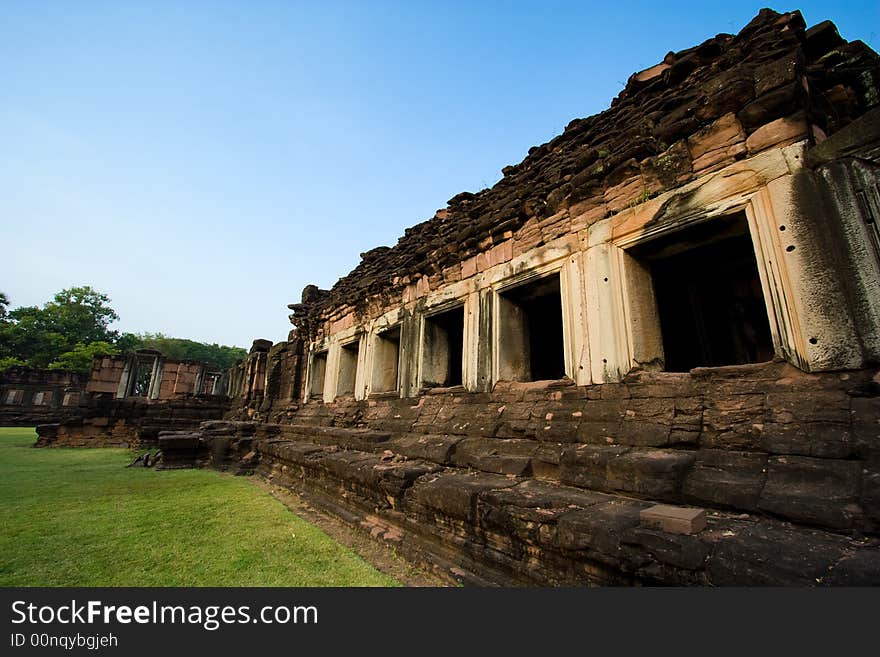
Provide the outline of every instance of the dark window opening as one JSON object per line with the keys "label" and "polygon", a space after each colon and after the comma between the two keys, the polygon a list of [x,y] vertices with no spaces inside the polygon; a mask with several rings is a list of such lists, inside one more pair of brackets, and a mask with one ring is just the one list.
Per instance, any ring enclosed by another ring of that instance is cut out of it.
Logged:
{"label": "dark window opening", "polygon": [[650,266],[661,325],[666,371],[683,372],[695,367],[733,365],[767,361],[773,357],[772,339],[754,251],[745,214],[740,213],[724,218],[714,219],[660,238],[634,248],[630,253]]}
{"label": "dark window opening", "polygon": [[53,397],[53,391],[42,391],[35,394],[32,401],[32,405],[36,406],[45,405],[51,405]]}
{"label": "dark window opening", "polygon": [[323,397],[325,379],[327,362],[327,351],[319,353],[315,354],[313,358],[312,365],[310,396],[315,397]]}
{"label": "dark window opening", "polygon": [[548,277],[503,291],[499,296],[499,376],[501,380],[530,381],[562,379],[565,374],[563,324],[560,279],[559,274]]}
{"label": "dark window opening", "polygon": [[371,390],[375,392],[386,392],[398,390],[399,358],[401,331],[398,326],[378,334],[375,341],[373,374]]}
{"label": "dark window opening", "polygon": [[340,350],[340,357],[339,372],[337,386],[337,396],[349,395],[353,395],[355,391],[357,368],[359,353],[359,340],[342,346]]}
{"label": "dark window opening", "polygon": [[452,310],[425,317],[422,359],[422,385],[429,387],[447,387],[463,385],[463,375],[464,307],[460,306]]}
{"label": "dark window opening", "polygon": [[155,358],[151,356],[141,357],[136,358],[134,376],[131,377],[131,390],[130,395],[137,397],[145,397],[149,396],[155,362]]}

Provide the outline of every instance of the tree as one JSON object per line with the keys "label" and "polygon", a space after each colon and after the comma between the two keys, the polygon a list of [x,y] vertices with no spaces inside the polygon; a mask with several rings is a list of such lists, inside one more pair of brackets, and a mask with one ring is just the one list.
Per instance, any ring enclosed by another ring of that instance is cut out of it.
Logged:
{"label": "tree", "polygon": [[186,339],[168,337],[161,333],[145,333],[138,336],[141,340],[136,348],[160,351],[165,357],[180,360],[188,359],[197,360],[211,365],[219,369],[227,369],[235,362],[247,356],[247,351],[240,347],[204,343]]}
{"label": "tree", "polygon": [[54,295],[54,300],[45,304],[42,310],[47,327],[54,332],[60,333],[75,344],[81,342],[86,344],[97,341],[111,342],[119,338],[119,332],[109,330],[109,324],[119,319],[118,314],[109,306],[110,298],[88,286],[68,288]]}
{"label": "tree", "polygon": [[123,353],[129,353],[143,347],[142,346],[142,337],[136,334],[128,332],[125,332],[120,335],[115,342],[116,347]]}
{"label": "tree", "polygon": [[91,369],[94,357],[102,355],[117,355],[121,352],[115,345],[102,341],[97,341],[87,344],[79,343],[71,350],[62,354],[48,366],[48,369],[60,369],[88,373]]}
{"label": "tree", "polygon": [[111,330],[109,325],[120,318],[110,304],[110,297],[86,285],[62,290],[43,306],[23,306],[7,312],[9,301],[5,294],[0,293],[0,361],[26,365],[36,368],[69,369],[88,372],[94,355],[128,353],[141,349],[155,349],[171,359],[191,359],[207,363],[219,369],[225,369],[247,355],[246,349],[169,337],[159,333],[131,334]]}
{"label": "tree", "polygon": [[16,308],[8,314],[11,321],[3,327],[2,354],[6,356],[11,356],[26,361],[28,365],[39,368],[44,367],[58,355],[68,349],[68,343],[64,336],[49,329],[45,322],[40,309],[34,306]]}
{"label": "tree", "polygon": [[17,366],[24,366],[27,364],[25,362],[17,358],[13,357],[0,357],[0,373],[12,367]]}
{"label": "tree", "polygon": [[79,343],[85,345],[95,342],[114,343],[119,336],[118,332],[110,330],[109,325],[119,317],[109,305],[110,298],[88,286],[81,286],[62,290],[41,308],[34,306],[23,306],[6,313],[6,318],[0,322],[0,357],[15,357],[36,368],[44,368],[64,354],[73,351]]}

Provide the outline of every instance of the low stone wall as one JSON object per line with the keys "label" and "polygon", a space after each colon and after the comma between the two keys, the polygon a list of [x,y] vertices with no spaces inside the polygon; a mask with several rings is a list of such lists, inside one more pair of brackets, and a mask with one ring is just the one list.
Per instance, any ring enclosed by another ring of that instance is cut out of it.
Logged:
{"label": "low stone wall", "polygon": [[[528,584],[659,584],[750,585],[880,584],[880,397],[880,377],[876,371],[810,375],[782,363],[632,376],[624,383],[579,387],[563,383],[500,385],[490,394],[438,390],[417,399],[388,398],[309,405],[276,414],[284,423],[208,423],[201,438],[208,463],[258,473],[398,547],[407,557],[432,564],[452,578],[473,583]],[[658,502],[706,509],[708,524],[702,531],[679,536],[643,525],[640,514]]]}
{"label": "low stone wall", "polygon": [[142,448],[159,446],[159,431],[196,429],[204,421],[221,418],[228,409],[230,403],[226,397],[201,397],[162,401],[150,401],[135,398],[117,399],[93,399],[77,409],[77,415],[61,422],[37,426],[38,439],[35,446],[40,447],[54,446],[75,447],[123,447]]}
{"label": "low stone wall", "polygon": [[60,422],[75,416],[78,411],[82,390],[86,383],[86,376],[79,373],[63,370],[43,370],[22,366],[14,366],[0,373],[0,426],[33,426],[46,423]]}
{"label": "low stone wall", "polygon": [[76,406],[61,407],[43,406],[18,406],[6,405],[0,407],[0,426],[9,427],[31,427],[43,424],[64,422],[77,416],[78,410]]}

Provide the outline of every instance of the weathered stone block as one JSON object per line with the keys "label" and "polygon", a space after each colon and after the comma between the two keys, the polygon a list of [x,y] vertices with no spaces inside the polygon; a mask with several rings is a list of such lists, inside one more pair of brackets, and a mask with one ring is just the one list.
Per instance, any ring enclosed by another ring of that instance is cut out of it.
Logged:
{"label": "weathered stone block", "polygon": [[679,140],[658,156],[651,158],[642,163],[642,174],[646,181],[655,181],[664,187],[670,187],[684,182],[689,178],[692,171],[691,158],[687,148],[685,140]]}
{"label": "weathered stone block", "polygon": [[608,462],[608,476],[607,485],[609,489],[627,491],[663,499],[678,499],[684,477],[694,461],[693,453],[676,450],[642,449],[634,449]]}
{"label": "weathered stone block", "polygon": [[711,151],[729,146],[739,141],[745,141],[745,135],[739,122],[733,113],[728,113],[688,138],[688,145],[692,158],[696,159]]}
{"label": "weathered stone block", "polygon": [[624,421],[649,421],[666,424],[671,424],[675,413],[675,403],[673,399],[657,398],[633,398],[628,401],[624,414]]}
{"label": "weathered stone block", "polygon": [[560,548],[567,550],[591,550],[613,558],[618,554],[622,537],[626,531],[639,525],[639,511],[651,505],[634,501],[615,500],[595,504],[586,509],[573,511],[559,518],[557,528],[557,538]]}
{"label": "weathered stone block", "polygon": [[417,481],[407,493],[407,498],[428,508],[457,519],[472,521],[475,517],[476,499],[478,494],[486,491],[514,486],[518,481],[500,475],[479,473],[446,473],[438,475],[429,475]]}
{"label": "weathered stone block", "polygon": [[489,438],[466,438],[457,443],[451,457],[453,464],[493,473],[519,475],[530,474],[531,460],[532,455],[537,451],[538,446],[535,441],[510,439],[509,440]]}
{"label": "weathered stone block", "polygon": [[323,453],[327,449],[317,445],[306,443],[279,441],[281,442],[261,443],[260,450],[282,461],[297,465],[305,465],[308,457],[317,453]]}
{"label": "weathered stone block", "polygon": [[806,138],[808,134],[808,127],[805,119],[801,113],[800,115],[777,119],[755,130],[746,140],[746,144],[749,154],[753,154],[774,146],[780,147]]}
{"label": "weathered stone block", "polygon": [[576,448],[568,448],[563,451],[560,466],[560,479],[563,483],[586,488],[601,490],[608,489],[608,465],[628,452],[630,448],[618,446],[583,445]]}
{"label": "weathered stone block", "polygon": [[749,71],[740,69],[710,79],[703,89],[704,93],[696,109],[696,117],[702,121],[709,120],[729,112],[735,112],[754,97],[754,84],[748,75]]}
{"label": "weathered stone block", "polygon": [[571,420],[559,420],[555,419],[549,421],[545,420],[536,433],[536,437],[542,441],[572,443],[579,442],[578,433],[580,422]]}
{"label": "weathered stone block", "polygon": [[373,474],[378,478],[378,487],[386,496],[390,496],[392,506],[397,506],[404,492],[421,476],[439,471],[441,467],[431,463],[410,461],[402,463],[379,463],[372,466]]}
{"label": "weathered stone block", "polygon": [[871,550],[862,550],[849,554],[833,565],[821,579],[821,583],[830,586],[877,586],[880,581],[880,555]]}
{"label": "weathered stone block", "polygon": [[694,465],[685,479],[682,491],[687,498],[718,505],[750,510],[755,510],[766,479],[767,455],[761,453],[706,449],[697,451]]}
{"label": "weathered stone block", "polygon": [[671,428],[675,413],[674,399],[634,398],[629,401],[621,424],[617,438],[621,444],[639,446],[663,446],[668,444]]}
{"label": "weathered stone block", "polygon": [[778,392],[768,393],[766,398],[767,416],[768,421],[782,424],[795,422],[814,423],[847,424],[850,420],[850,398],[845,392],[837,390],[803,390],[795,392]]}
{"label": "weathered stone block", "polygon": [[689,570],[698,570],[704,566],[709,556],[709,548],[696,536],[680,534],[673,534],[663,531],[641,527],[636,527],[625,533],[623,540],[623,549],[626,553],[635,545],[647,553],[645,561],[650,562],[655,560],[674,567]]}
{"label": "weathered stone block", "polygon": [[865,514],[873,524],[875,528],[880,527],[880,463],[874,462],[866,465],[862,473],[862,486],[860,502]]}
{"label": "weathered stone block", "polygon": [[388,448],[409,458],[425,459],[440,464],[451,464],[451,454],[457,444],[462,440],[462,436],[434,435],[407,434],[388,442]]}
{"label": "weathered stone block", "polygon": [[629,399],[623,398],[616,399],[591,399],[584,404],[577,432],[577,441],[583,443],[606,444],[617,441],[620,425],[625,415]]}
{"label": "weathered stone block", "polygon": [[861,511],[857,504],[861,478],[861,466],[860,462],[793,456],[771,457],[768,462],[767,481],[758,504],[759,509],[793,519],[841,529],[852,527],[854,517],[860,515]]}
{"label": "weathered stone block", "polygon": [[644,181],[641,174],[627,179],[617,185],[610,187],[605,191],[604,198],[608,211],[612,213],[622,210],[634,204],[644,194],[645,188]]}
{"label": "weathered stone block", "polygon": [[181,435],[171,435],[167,436],[163,435],[159,435],[159,446],[164,451],[176,450],[195,449],[199,447],[200,438],[199,434],[185,434]]}
{"label": "weathered stone block", "polygon": [[340,451],[338,452],[322,452],[319,462],[320,466],[337,479],[347,483],[357,483],[367,487],[376,486],[378,482],[378,475],[372,467],[380,463],[377,456],[360,452]]}
{"label": "weathered stone block", "polygon": [[852,423],[852,446],[855,453],[862,458],[874,461],[880,461],[880,397],[859,397],[851,399]]}
{"label": "weathered stone block", "polygon": [[671,430],[670,425],[632,419],[627,419],[622,422],[616,437],[616,441],[624,445],[650,447],[659,447],[666,446],[670,441]]}
{"label": "weathered stone block", "polygon": [[753,130],[771,122],[782,116],[787,116],[796,112],[803,107],[802,101],[803,89],[799,82],[792,82],[756,97],[757,98],[742,109],[737,115],[746,130]]}
{"label": "weathered stone block", "polygon": [[640,518],[641,526],[650,529],[655,529],[674,534],[696,534],[706,527],[706,514],[704,509],[679,507],[667,505],[656,505],[640,511]]}
{"label": "weathered stone block", "polygon": [[560,443],[541,443],[532,458],[532,473],[535,478],[556,481],[560,481],[560,463],[565,446]]}
{"label": "weathered stone block", "polygon": [[755,93],[760,96],[773,89],[795,81],[798,74],[799,58],[797,53],[791,53],[780,58],[757,67],[754,72],[755,88]]}
{"label": "weathered stone block", "polygon": [[780,524],[737,522],[729,524],[729,529],[703,539],[715,544],[707,565],[709,583],[718,586],[798,586],[821,584],[832,565],[838,562],[847,549],[846,539],[817,532],[810,532],[786,527]]}
{"label": "weathered stone block", "polygon": [[772,454],[785,454],[811,456],[819,458],[846,458],[852,453],[849,425],[840,423],[813,422],[807,423],[792,422],[784,424],[768,422],[763,425],[761,436],[762,449]]}
{"label": "weathered stone block", "polygon": [[568,487],[532,480],[526,480],[513,487],[489,491],[481,494],[481,499],[485,499],[486,503],[510,505],[526,508],[561,509],[588,508],[597,503],[611,501],[610,496],[598,493],[584,491],[578,488]]}
{"label": "weathered stone block", "polygon": [[700,445],[710,448],[733,449],[760,449],[760,434],[763,428],[763,423],[765,404],[765,394],[741,394],[716,397],[707,397],[703,414],[703,427]]}

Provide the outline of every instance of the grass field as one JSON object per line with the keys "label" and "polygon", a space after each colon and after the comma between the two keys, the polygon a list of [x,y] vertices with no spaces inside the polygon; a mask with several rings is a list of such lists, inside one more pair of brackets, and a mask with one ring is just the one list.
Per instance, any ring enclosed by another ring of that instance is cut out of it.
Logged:
{"label": "grass field", "polygon": [[0,428],[0,586],[392,586],[398,583],[293,514],[279,502],[244,478],[203,470],[158,471],[124,467],[134,456],[125,449],[33,449],[35,435],[32,429]]}

